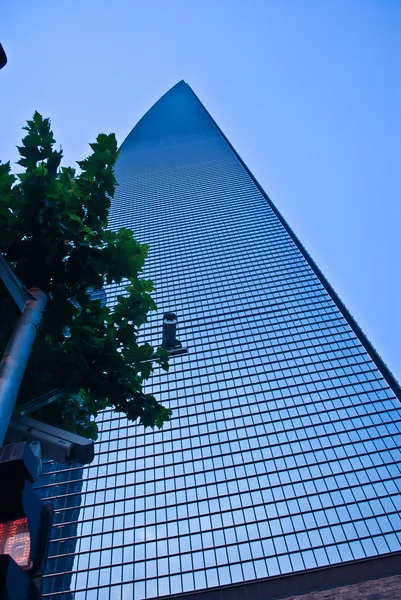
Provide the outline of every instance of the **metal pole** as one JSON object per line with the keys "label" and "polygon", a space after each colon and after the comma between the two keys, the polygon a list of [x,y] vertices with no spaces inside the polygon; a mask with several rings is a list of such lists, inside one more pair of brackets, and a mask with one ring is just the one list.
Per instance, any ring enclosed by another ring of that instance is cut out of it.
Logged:
{"label": "metal pole", "polygon": [[33,297],[26,300],[24,309],[12,334],[3,356],[0,366],[0,445],[3,444],[22,380],[34,341],[36,336],[37,330],[42,318],[47,299],[45,294],[40,290],[35,288],[30,290]]}

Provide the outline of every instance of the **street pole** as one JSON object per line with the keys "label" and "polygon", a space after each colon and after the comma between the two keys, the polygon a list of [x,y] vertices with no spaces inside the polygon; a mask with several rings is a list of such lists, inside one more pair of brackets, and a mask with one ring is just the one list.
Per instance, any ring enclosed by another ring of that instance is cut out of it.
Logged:
{"label": "street pole", "polygon": [[46,295],[40,289],[31,289],[29,296],[26,298],[24,308],[16,326],[13,331],[0,364],[0,445],[4,444],[3,443],[13,411],[21,383],[36,335],[38,327],[41,321],[46,303]]}

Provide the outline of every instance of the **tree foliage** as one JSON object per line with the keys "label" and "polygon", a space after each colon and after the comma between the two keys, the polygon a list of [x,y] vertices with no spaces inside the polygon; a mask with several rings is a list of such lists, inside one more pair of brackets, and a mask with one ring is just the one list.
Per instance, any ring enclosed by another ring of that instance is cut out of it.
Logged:
{"label": "tree foliage", "polygon": [[[62,152],[55,149],[55,142],[49,121],[36,112],[24,128],[27,132],[19,149],[23,171],[15,177],[10,171],[10,163],[0,164],[0,250],[27,288],[37,287],[44,291],[48,299],[45,315],[37,337],[20,392],[17,408],[31,399],[60,388],[64,391],[57,400],[40,410],[35,417],[62,428],[96,439],[97,428],[93,418],[103,408],[112,407],[133,421],[138,419],[145,426],[162,426],[171,413],[152,396],[143,392],[142,387],[154,368],[149,360],[155,350],[148,344],[138,344],[138,328],[146,321],[148,312],[156,308],[151,296],[152,282],[138,277],[144,264],[148,248],[135,240],[131,231],[123,228],[116,232],[107,229],[110,202],[115,190],[114,166],[118,153],[115,135],[100,134],[95,143],[90,144],[92,151],[89,157],[78,163],[81,171],[60,166]],[[0,328],[0,351],[4,351],[16,318],[16,307],[1,283],[0,296],[1,323]],[[91,293],[113,283],[127,283],[126,292],[111,309],[91,297]],[[167,357],[163,350],[158,349],[161,367],[167,369]]]}

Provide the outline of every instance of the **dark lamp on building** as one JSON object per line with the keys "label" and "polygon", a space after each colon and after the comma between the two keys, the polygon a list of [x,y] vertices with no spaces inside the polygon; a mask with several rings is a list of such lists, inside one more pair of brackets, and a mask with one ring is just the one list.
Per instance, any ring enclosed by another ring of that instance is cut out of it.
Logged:
{"label": "dark lamp on building", "polygon": [[176,334],[177,318],[175,313],[169,312],[164,314],[163,321],[163,334],[162,347],[167,350],[170,350],[181,346],[180,342],[176,338]]}
{"label": "dark lamp on building", "polygon": [[176,337],[177,321],[177,317],[175,313],[171,312],[166,312],[163,317],[163,335],[161,347],[167,351],[170,357],[188,352],[187,348],[183,348],[182,344]]}

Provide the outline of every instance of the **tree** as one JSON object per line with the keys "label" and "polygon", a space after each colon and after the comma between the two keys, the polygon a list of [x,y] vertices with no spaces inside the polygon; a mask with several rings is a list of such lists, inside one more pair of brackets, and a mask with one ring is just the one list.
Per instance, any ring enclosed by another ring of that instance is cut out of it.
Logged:
{"label": "tree", "polygon": [[[116,232],[107,229],[110,201],[115,191],[114,166],[118,153],[115,135],[100,134],[95,143],[90,144],[92,151],[89,157],[78,163],[81,171],[60,166],[62,151],[57,151],[49,120],[36,113],[24,128],[28,132],[18,149],[21,157],[19,163],[25,170],[16,176],[11,174],[9,163],[0,164],[0,252],[9,262],[26,287],[38,287],[49,297],[46,310],[22,384],[16,409],[29,400],[55,390],[62,390],[58,399],[39,411],[34,417],[64,429],[96,439],[97,427],[93,419],[99,411],[108,407],[123,413],[132,421],[139,419],[144,426],[160,426],[170,418],[170,410],[164,407],[152,396],[143,392],[142,387],[154,369],[151,357],[155,350],[148,344],[138,344],[138,329],[147,319],[148,312],[156,308],[151,296],[152,282],[138,277],[143,267],[148,247],[137,242],[130,230],[123,228]],[[1,285],[0,294],[0,352],[4,350],[15,322],[16,313],[13,301]],[[94,292],[113,282],[128,284],[113,309],[103,305]],[[167,371],[167,353],[158,348],[159,365]]]}

